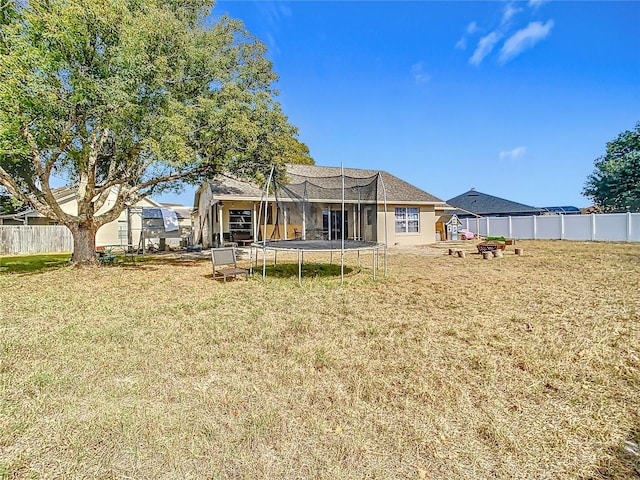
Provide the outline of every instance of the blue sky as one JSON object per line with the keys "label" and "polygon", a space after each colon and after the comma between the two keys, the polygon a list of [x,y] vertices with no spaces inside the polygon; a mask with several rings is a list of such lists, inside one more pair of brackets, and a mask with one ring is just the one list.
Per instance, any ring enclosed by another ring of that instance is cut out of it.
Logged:
{"label": "blue sky", "polygon": [[[499,1],[490,2],[372,1],[250,1],[222,0],[214,7],[213,18],[225,14],[243,21],[248,29],[266,44],[278,79],[279,101],[318,165],[385,170],[445,200],[471,189],[537,207],[565,205],[584,207],[590,202],[580,194],[596,158],[604,154],[606,143],[640,121],[640,1],[613,2]],[[192,188],[180,196],[160,199],[192,205]]]}

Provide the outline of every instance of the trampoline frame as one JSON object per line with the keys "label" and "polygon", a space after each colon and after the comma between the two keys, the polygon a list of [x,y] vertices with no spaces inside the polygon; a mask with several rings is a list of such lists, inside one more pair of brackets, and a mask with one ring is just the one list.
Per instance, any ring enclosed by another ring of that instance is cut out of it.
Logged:
{"label": "trampoline frame", "polygon": [[[254,265],[253,260],[255,257],[255,265],[257,268],[258,256],[257,251],[262,249],[262,273],[263,281],[266,277],[266,261],[267,251],[274,251],[274,267],[277,263],[277,254],[279,251],[286,252],[297,252],[298,262],[298,282],[301,287],[302,283],[302,267],[304,263],[304,253],[330,253],[330,259],[329,263],[332,264],[334,252],[339,252],[341,259],[341,285],[344,278],[344,254],[347,252],[356,252],[358,256],[358,269],[360,266],[360,252],[365,251],[372,251],[372,277],[375,282],[376,274],[380,268],[379,261],[380,252],[382,249],[383,261],[383,273],[386,277],[386,245],[382,243],[365,242],[350,240],[348,245],[342,245],[332,248],[318,248],[317,245],[326,244],[330,244],[332,241],[324,240],[280,240],[268,242],[256,242],[251,245],[252,251],[251,272],[252,274]],[[303,246],[304,244],[315,245],[311,248]],[[289,246],[281,245],[289,242]]]}
{"label": "trampoline frame", "polygon": [[[348,251],[356,251],[358,255],[358,266],[360,266],[360,251],[372,250],[372,274],[375,281],[378,267],[378,259],[381,248],[383,252],[384,277],[386,276],[387,268],[386,248],[387,244],[387,209],[386,190],[382,178],[378,172],[378,178],[381,183],[383,193],[384,215],[384,243],[363,242],[356,240],[345,240],[343,229],[339,248],[304,248],[303,245],[307,242],[317,243],[322,242],[331,244],[332,240],[320,240],[316,241],[306,240],[291,240],[300,245],[298,248],[273,246],[276,242],[289,242],[289,240],[271,241],[264,240],[252,244],[252,254],[256,250],[255,258],[257,266],[257,248],[261,249],[263,253],[263,281],[266,276],[266,251],[274,251],[274,261],[277,262],[277,251],[298,251],[298,284],[302,286],[302,267],[304,260],[304,252],[331,252],[330,264],[333,252],[340,252],[340,286],[344,284],[344,254]],[[269,203],[269,188],[274,178],[275,167],[273,165],[264,189],[259,212],[266,211]],[[344,168],[341,164],[342,189],[341,194],[341,211],[344,212],[345,206],[345,179]],[[267,216],[265,213],[264,228],[265,235],[267,230]],[[277,189],[274,182],[274,196],[277,204]],[[253,273],[253,261],[251,261],[251,273]]]}

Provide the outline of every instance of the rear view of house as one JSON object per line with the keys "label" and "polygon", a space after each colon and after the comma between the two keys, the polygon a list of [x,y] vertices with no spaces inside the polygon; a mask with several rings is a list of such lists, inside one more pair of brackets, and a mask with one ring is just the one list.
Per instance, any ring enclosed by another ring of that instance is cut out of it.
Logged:
{"label": "rear view of house", "polygon": [[[221,175],[203,184],[196,194],[194,218],[194,241],[206,248],[241,239],[261,240],[264,236],[271,237],[277,224],[281,227],[280,237],[284,239],[292,239],[299,235],[327,239],[342,237],[389,244],[410,245],[435,243],[435,222],[447,206],[442,200],[386,172],[371,170],[291,164],[286,167],[286,176],[294,193],[290,193],[288,198],[298,195],[303,196],[309,205],[304,215],[293,208],[278,206],[274,202],[262,213],[261,202],[265,195],[263,186],[259,186]],[[343,172],[357,187],[346,194],[343,208],[340,196],[326,193],[336,189]],[[364,187],[373,181],[374,198],[364,198]],[[300,190],[302,185],[306,185],[304,194]]]}

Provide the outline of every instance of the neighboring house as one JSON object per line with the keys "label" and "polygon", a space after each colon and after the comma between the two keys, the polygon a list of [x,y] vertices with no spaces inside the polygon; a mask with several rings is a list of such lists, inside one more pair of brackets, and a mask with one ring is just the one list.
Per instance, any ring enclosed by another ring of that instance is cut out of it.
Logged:
{"label": "neighboring house", "polygon": [[[132,232],[132,240],[138,239],[131,244],[146,248],[151,247],[164,250],[168,247],[186,247],[191,243],[192,233],[192,208],[173,204],[160,204],[149,199],[156,206],[141,206],[140,203],[128,209],[127,217],[130,223]],[[139,219],[142,218],[141,234]],[[140,235],[143,237],[141,241]]]}
{"label": "neighboring house", "polygon": [[580,209],[574,206],[554,206],[550,207],[543,207],[543,210],[548,214],[553,214],[574,215],[578,215],[582,213]]}
{"label": "neighboring house", "polygon": [[[132,245],[136,246],[140,244],[142,234],[144,247],[150,241],[157,243],[176,244],[185,243],[186,238],[191,235],[191,208],[182,206],[168,205],[161,204],[149,198],[144,198],[132,206],[124,210],[117,219],[100,227],[96,235],[96,246],[119,245]],[[44,216],[35,210],[30,208],[14,214],[0,215],[0,225],[54,225],[59,222]],[[60,187],[53,190],[54,196],[63,211],[73,215],[77,215],[77,204],[74,187]],[[98,213],[106,211],[115,203],[117,192],[114,187],[104,205]],[[176,223],[176,228],[169,231],[161,231],[165,228],[162,223],[163,213],[165,217],[170,219],[171,224]],[[158,229],[157,218],[159,214],[162,229]],[[172,212],[167,216],[166,211]],[[168,241],[160,239],[173,239]]]}
{"label": "neighboring house", "polygon": [[[436,241],[436,220],[447,207],[444,201],[384,171],[344,168],[344,177],[366,178],[378,175],[377,199],[362,212],[362,230],[367,236],[366,240],[382,243],[386,241],[388,245],[409,245],[430,244]],[[206,248],[219,245],[224,241],[250,238],[260,240],[264,217],[258,218],[261,214],[261,202],[264,188],[223,175],[219,175],[213,180],[204,183],[195,194],[194,227],[194,242]],[[340,201],[314,198],[312,193],[307,200],[319,217],[319,225],[333,225],[337,213],[339,217],[336,225],[344,224],[345,238],[357,237],[356,215],[360,215],[353,200],[347,200],[343,212]],[[287,168],[287,175],[319,184],[341,175],[342,168],[289,164]],[[267,223],[271,226],[278,213],[272,210],[267,213]],[[331,226],[321,234],[332,236]],[[376,225],[374,231],[367,230],[367,225]],[[289,238],[293,238],[293,228]],[[375,214],[375,219],[370,216]]]}
{"label": "neighboring house", "polygon": [[[21,211],[11,214],[6,214],[0,215],[0,225],[55,225],[59,223],[44,216],[32,208],[27,208]],[[59,187],[52,190],[53,194],[63,211],[70,213],[74,212],[73,208],[77,208],[75,201],[75,189],[71,187]]]}
{"label": "neighboring house", "polygon": [[473,189],[446,201],[447,204],[455,209],[447,212],[450,214],[456,213],[459,218],[480,217],[488,216],[493,217],[522,216],[540,215],[546,213],[545,209],[530,206],[497,197],[479,192]]}

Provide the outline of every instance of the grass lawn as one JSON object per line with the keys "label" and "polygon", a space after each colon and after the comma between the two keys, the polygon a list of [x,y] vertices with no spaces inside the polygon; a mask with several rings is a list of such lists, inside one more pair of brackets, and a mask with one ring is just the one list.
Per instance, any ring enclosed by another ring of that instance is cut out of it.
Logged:
{"label": "grass lawn", "polygon": [[38,272],[45,269],[58,268],[67,264],[71,258],[71,253],[64,253],[62,254],[21,255],[19,256],[0,256],[0,274],[5,273],[17,273]]}
{"label": "grass lawn", "polygon": [[447,255],[448,245],[389,250],[387,277],[372,281],[369,258],[359,272],[351,255],[344,284],[325,267],[308,267],[300,288],[296,268],[281,268],[263,282],[260,275],[247,281],[213,282],[208,259],[158,257],[155,261],[86,269],[62,266],[0,271],[0,479],[44,478],[155,479],[627,479],[640,475],[640,458],[629,451],[640,441],[640,244],[522,241],[524,256],[516,256],[509,246],[504,257],[485,260],[474,254],[474,242],[458,243],[469,252],[465,259]]}

